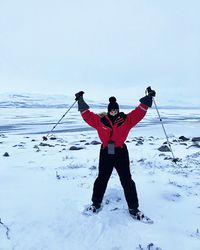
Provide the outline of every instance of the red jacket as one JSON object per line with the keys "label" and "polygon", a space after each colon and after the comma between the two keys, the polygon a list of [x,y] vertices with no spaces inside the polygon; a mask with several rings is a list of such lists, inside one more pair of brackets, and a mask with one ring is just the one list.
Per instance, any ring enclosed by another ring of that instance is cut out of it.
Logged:
{"label": "red jacket", "polygon": [[147,106],[141,103],[141,104],[129,113],[127,115],[123,113],[119,113],[119,114],[113,125],[107,114],[104,118],[102,118],[97,114],[94,113],[88,110],[82,111],[81,114],[83,118],[89,125],[97,130],[100,139],[103,145],[103,148],[105,148],[110,140],[114,142],[115,143],[115,147],[123,147],[125,141],[131,128],[135,126],[138,122],[142,120],[146,113],[148,108]]}

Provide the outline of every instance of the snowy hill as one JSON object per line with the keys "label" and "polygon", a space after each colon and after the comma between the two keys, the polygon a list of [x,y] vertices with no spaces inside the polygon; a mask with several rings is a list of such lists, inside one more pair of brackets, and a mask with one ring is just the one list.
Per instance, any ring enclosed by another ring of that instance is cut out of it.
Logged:
{"label": "snowy hill", "polygon": [[72,98],[65,96],[55,96],[57,97],[47,95],[21,94],[1,94],[0,97],[0,107],[6,108],[10,108],[14,107],[19,108],[37,108],[56,107],[66,107],[66,103],[68,103],[72,101]]}
{"label": "snowy hill", "polygon": [[[65,95],[55,95],[35,94],[31,94],[27,93],[23,94],[19,93],[11,93],[7,94],[0,94],[0,108],[64,108],[68,107],[72,105],[74,101],[74,97],[69,96]],[[99,107],[106,106],[100,103],[94,103],[93,101],[89,100],[90,104],[94,107]]]}
{"label": "snowy hill", "polygon": [[[74,101],[74,97],[73,96],[61,95],[53,95],[41,94],[19,93],[9,93],[5,94],[0,94],[0,108],[65,108],[71,106]],[[163,105],[159,106],[160,109],[177,109],[179,108],[190,109],[192,108],[199,109],[199,107],[194,105],[190,105],[185,102],[188,100],[180,101],[177,104],[176,100],[173,100],[168,103],[166,103]],[[86,100],[92,109],[93,108],[106,108],[108,104],[107,102],[97,102],[93,100],[88,100],[86,97]],[[121,109],[129,109],[138,104],[138,100],[137,99],[132,103],[130,99],[123,103],[119,103]],[[163,103],[163,99],[162,102],[160,103]],[[159,105],[159,100],[158,103]]]}

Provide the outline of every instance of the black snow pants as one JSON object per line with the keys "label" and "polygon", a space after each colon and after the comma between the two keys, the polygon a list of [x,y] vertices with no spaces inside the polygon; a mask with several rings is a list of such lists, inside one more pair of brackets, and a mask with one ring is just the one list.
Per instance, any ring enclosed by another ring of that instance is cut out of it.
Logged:
{"label": "black snow pants", "polygon": [[125,197],[129,208],[131,209],[134,208],[138,208],[139,204],[138,203],[137,191],[136,190],[135,182],[132,180],[130,170],[129,156],[127,148],[125,144],[124,144],[123,148],[115,148],[115,154],[113,155],[109,155],[107,151],[107,148],[103,149],[101,146],[100,154],[99,167],[99,171],[98,176],[95,181],[93,189],[92,202],[97,204],[101,204],[104,194],[106,190],[107,184],[112,173],[114,166],[119,176],[121,184],[124,190]]}

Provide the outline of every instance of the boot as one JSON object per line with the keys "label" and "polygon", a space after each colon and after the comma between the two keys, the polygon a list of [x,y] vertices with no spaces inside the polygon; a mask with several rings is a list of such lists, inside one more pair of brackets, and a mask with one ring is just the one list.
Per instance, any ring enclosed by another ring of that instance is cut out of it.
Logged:
{"label": "boot", "polygon": [[93,213],[97,213],[100,209],[101,208],[101,204],[93,203],[88,209],[88,211],[92,211]]}

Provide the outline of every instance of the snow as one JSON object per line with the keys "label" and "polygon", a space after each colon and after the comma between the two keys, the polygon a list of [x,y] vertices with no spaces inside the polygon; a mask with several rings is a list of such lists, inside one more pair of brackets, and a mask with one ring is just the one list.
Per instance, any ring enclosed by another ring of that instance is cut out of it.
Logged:
{"label": "snow", "polygon": [[[55,250],[59,249],[80,250],[101,249],[108,250],[124,250],[143,249],[160,250],[200,250],[200,206],[199,202],[200,188],[200,154],[198,144],[194,144],[191,139],[195,136],[199,136],[199,110],[162,110],[161,113],[175,156],[183,160],[175,164],[170,159],[166,161],[165,156],[171,157],[171,152],[159,152],[158,149],[166,140],[155,111],[151,109],[145,119],[131,131],[127,140],[127,146],[129,150],[132,176],[136,184],[140,203],[140,209],[155,222],[151,226],[135,221],[129,216],[122,188],[117,174],[114,170],[107,188],[102,211],[95,215],[88,217],[83,215],[82,211],[90,203],[93,185],[98,170],[98,160],[100,145],[91,145],[92,140],[99,141],[97,133],[86,124],[82,120],[76,108],[72,109],[55,130],[55,140],[50,139],[42,146],[42,136],[46,134],[60,118],[66,110],[53,108],[44,109],[24,108],[13,109],[8,107],[0,109],[1,122],[0,127],[0,220],[0,250]],[[182,135],[189,137],[190,141],[182,142],[178,139]],[[83,146],[81,150],[68,150],[72,146]],[[143,144],[136,146],[140,138]],[[8,151],[9,157],[2,156]],[[100,109],[94,109],[95,113]],[[123,110],[126,114],[129,110]]]}

